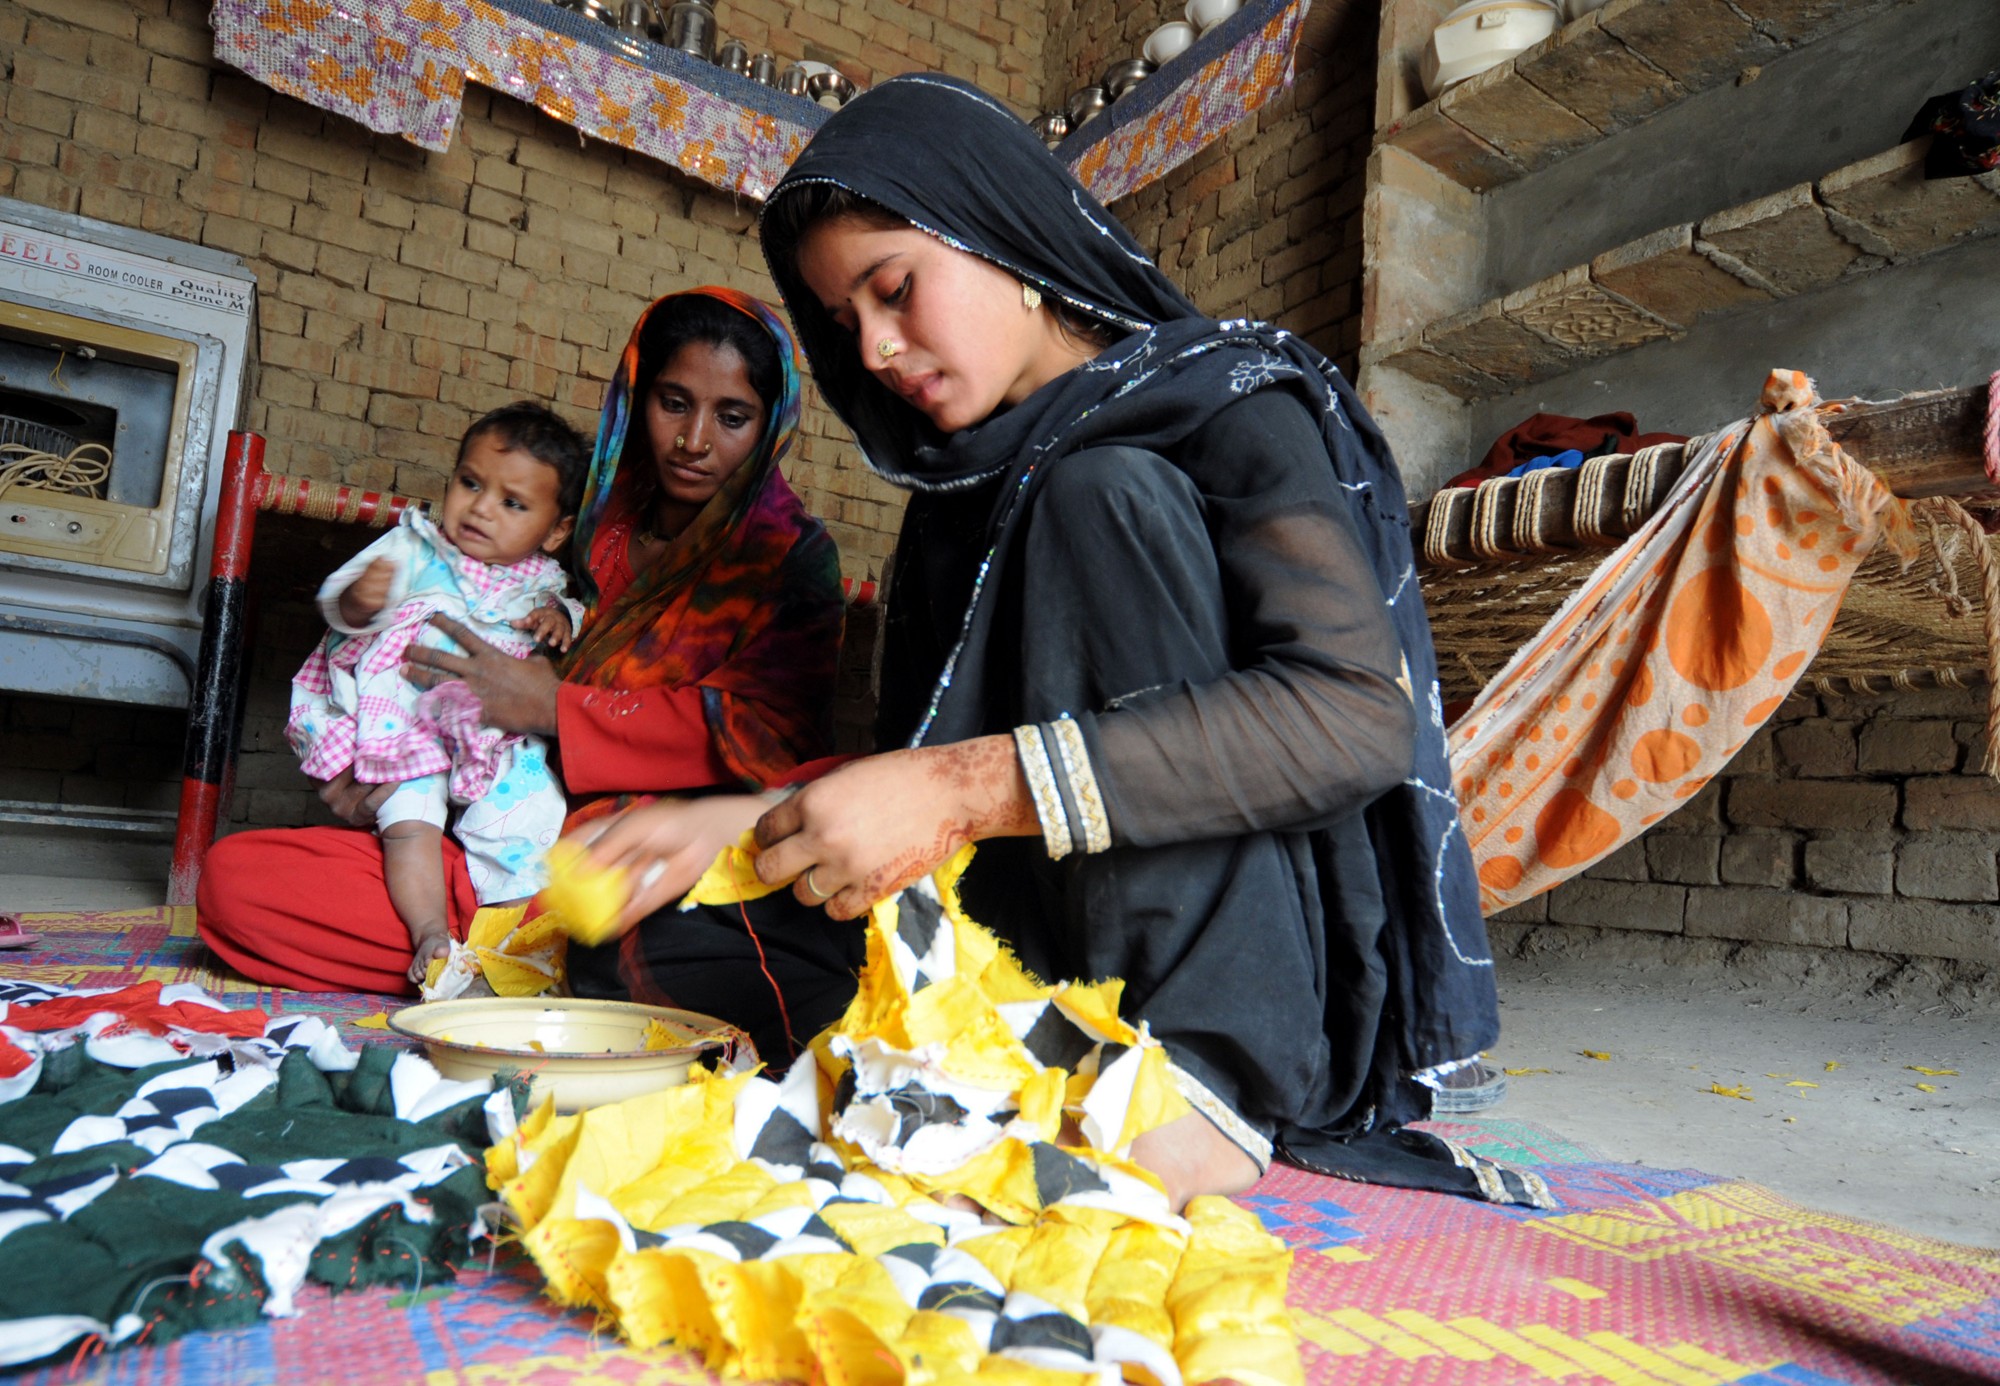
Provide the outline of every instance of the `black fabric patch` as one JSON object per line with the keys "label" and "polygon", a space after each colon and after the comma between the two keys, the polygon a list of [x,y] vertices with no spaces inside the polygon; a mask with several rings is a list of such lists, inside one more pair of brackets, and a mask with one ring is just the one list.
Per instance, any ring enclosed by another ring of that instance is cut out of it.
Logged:
{"label": "black fabric patch", "polygon": [[250,1188],[291,1178],[282,1168],[272,1165],[257,1165],[229,1162],[212,1167],[208,1172],[221,1189],[240,1194]]}
{"label": "black fabric patch", "polygon": [[1108,1191],[1109,1186],[1092,1168],[1075,1158],[1046,1143],[1038,1143],[1033,1146],[1035,1179],[1038,1199],[1045,1208],[1077,1193]]}
{"label": "black fabric patch", "polygon": [[737,1251],[740,1260],[748,1261],[760,1258],[780,1240],[776,1235],[749,1222],[728,1221],[709,1225],[701,1229],[705,1233],[718,1237]]}
{"label": "black fabric patch", "polygon": [[1129,1046],[1107,1042],[1102,1045],[1097,1062],[1096,1072],[1101,1075],[1110,1067],[1126,1052]]}
{"label": "black fabric patch", "polygon": [[899,1125],[895,1140],[899,1145],[924,1126],[937,1124],[948,1125],[962,1121],[967,1114],[967,1109],[950,1097],[912,1086],[885,1095],[886,1100],[898,1117]]}
{"label": "black fabric patch", "polygon": [[281,1046],[285,1045],[289,1040],[292,1034],[302,1022],[296,1020],[279,1024],[267,1031],[265,1038]]}
{"label": "black fabric patch", "polygon": [[824,1180],[838,1186],[845,1177],[846,1171],[838,1162],[822,1160],[807,1164],[804,1178]]}
{"label": "black fabric patch", "polygon": [[1024,1043],[1034,1057],[1045,1066],[1055,1067],[1074,1072],[1079,1061],[1089,1053],[1095,1042],[1068,1019],[1053,1003],[1045,1005],[1041,1015],[1023,1038]]}
{"label": "black fabric patch", "polygon": [[1070,1352],[1088,1361],[1093,1357],[1094,1345],[1087,1326],[1073,1317],[1058,1313],[1046,1313],[1019,1319],[1002,1317],[994,1326],[989,1352],[998,1353],[1009,1348],[1030,1348],[1055,1349]]}
{"label": "black fabric patch", "polygon": [[[802,1226],[796,1235],[803,1237],[815,1237],[831,1241],[850,1253],[854,1250],[851,1245],[815,1212]],[[829,1203],[836,1200],[829,1199]]]}
{"label": "black fabric patch", "polygon": [[412,1175],[411,1169],[397,1160],[384,1156],[373,1156],[350,1159],[322,1177],[321,1182],[333,1184],[355,1184],[375,1182],[389,1182]]}
{"label": "black fabric patch", "polygon": [[662,1234],[655,1232],[634,1228],[633,1235],[636,1249],[646,1249],[655,1247],[665,1244],[667,1238]]}
{"label": "black fabric patch", "polygon": [[934,1310],[957,1313],[973,1312],[998,1314],[1002,1306],[1002,1299],[992,1292],[970,1282],[940,1282],[926,1287],[921,1296],[917,1307],[921,1310]]}
{"label": "black fabric patch", "polygon": [[124,1129],[128,1136],[136,1132],[152,1129],[162,1129],[173,1130],[177,1129],[173,1116],[169,1114],[148,1114],[130,1116],[121,1119]]}
{"label": "black fabric patch", "polygon": [[939,1248],[933,1243],[909,1243],[884,1251],[881,1255],[895,1256],[916,1265],[927,1274],[932,1273]]}
{"label": "black fabric patch", "polygon": [[857,1080],[851,1066],[839,1078],[833,1098],[833,1111],[837,1113],[844,1112],[853,1101],[857,1091]]}
{"label": "black fabric patch", "polygon": [[[898,937],[919,960],[927,955],[943,922],[943,913],[940,904],[914,889],[905,892],[898,899]],[[913,991],[922,989],[930,982],[920,971],[912,986]]]}
{"label": "black fabric patch", "polygon": [[774,1110],[761,1129],[749,1154],[751,1158],[764,1160],[773,1164],[798,1167],[807,1166],[815,1137],[793,1114],[780,1108]]}
{"label": "black fabric patch", "polygon": [[159,1113],[170,1116],[202,1108],[215,1109],[217,1104],[212,1092],[205,1088],[195,1087],[169,1087],[152,1093],[141,1099],[151,1105]]}

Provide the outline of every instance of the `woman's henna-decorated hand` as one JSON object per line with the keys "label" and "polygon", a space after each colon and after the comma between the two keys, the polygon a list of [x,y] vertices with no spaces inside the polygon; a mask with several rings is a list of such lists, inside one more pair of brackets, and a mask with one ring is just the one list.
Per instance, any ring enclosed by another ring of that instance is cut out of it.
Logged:
{"label": "woman's henna-decorated hand", "polygon": [[441,614],[433,614],[429,621],[469,652],[463,655],[413,643],[407,648],[404,675],[413,683],[426,689],[451,679],[462,679],[481,704],[483,724],[505,733],[555,736],[557,729],[557,692],[561,683],[548,659],[538,656],[518,660],[485,642],[459,622]]}
{"label": "woman's henna-decorated hand", "polygon": [[943,746],[891,752],[852,762],[807,786],[766,813],[757,824],[759,878],[771,885],[791,880],[796,898],[839,919],[858,918],[876,903],[933,871],[967,843],[993,837],[1040,834],[1040,827],[1011,736],[995,735]]}

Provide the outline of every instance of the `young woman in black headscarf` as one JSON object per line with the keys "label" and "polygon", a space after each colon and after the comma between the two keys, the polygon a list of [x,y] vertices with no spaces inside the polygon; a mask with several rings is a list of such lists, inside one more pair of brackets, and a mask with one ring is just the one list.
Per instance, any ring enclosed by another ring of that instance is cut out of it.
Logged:
{"label": "young woman in black headscarf", "polygon": [[1536,1183],[1402,1126],[1429,1114],[1432,1083],[1497,1037],[1492,970],[1449,776],[1429,632],[1414,574],[1403,490],[1382,438],[1334,367],[1299,339],[1266,324],[1205,319],[1012,114],[967,84],[911,75],[866,92],[825,125],[771,196],[760,227],[767,257],[818,383],[879,473],[912,492],[890,582],[878,744],[903,748],[839,765],[781,803],[712,799],[635,811],[594,841],[593,856],[640,873],[628,924],[678,897],[723,844],[756,822],[764,880],[796,884],[750,909],[757,939],[725,918],[656,913],[625,946],[629,989],[737,1019],[775,1059],[837,1013],[861,954],[859,930],[800,919],[803,906],[844,921],[937,866],[966,840],[982,843],[962,886],[966,907],[1044,978],[1124,978],[1124,1010],[1164,1041],[1195,1112],[1134,1145],[1176,1199],[1245,1188],[1274,1154],[1330,1174],[1533,1202]]}

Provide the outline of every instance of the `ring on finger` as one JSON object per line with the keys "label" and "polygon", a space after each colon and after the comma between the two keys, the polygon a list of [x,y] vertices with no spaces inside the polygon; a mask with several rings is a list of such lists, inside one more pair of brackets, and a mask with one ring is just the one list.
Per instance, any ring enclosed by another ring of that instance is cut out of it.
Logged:
{"label": "ring on finger", "polygon": [[804,882],[806,890],[823,902],[832,898],[834,892],[823,891],[817,886],[814,876],[815,868],[809,870],[805,873]]}

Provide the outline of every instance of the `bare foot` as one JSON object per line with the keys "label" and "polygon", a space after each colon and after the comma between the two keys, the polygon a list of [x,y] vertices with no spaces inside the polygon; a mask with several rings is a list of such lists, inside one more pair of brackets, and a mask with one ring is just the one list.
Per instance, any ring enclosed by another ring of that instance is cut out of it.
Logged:
{"label": "bare foot", "polygon": [[1233,1195],[1249,1189],[1261,1176],[1255,1161],[1198,1111],[1190,1111],[1181,1117],[1133,1139],[1130,1158],[1163,1180],[1173,1212],[1180,1213],[1193,1198],[1204,1195]]}

